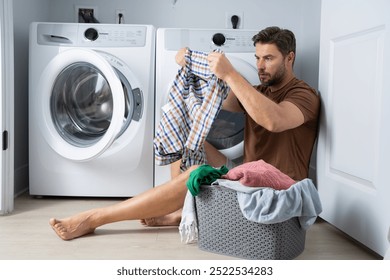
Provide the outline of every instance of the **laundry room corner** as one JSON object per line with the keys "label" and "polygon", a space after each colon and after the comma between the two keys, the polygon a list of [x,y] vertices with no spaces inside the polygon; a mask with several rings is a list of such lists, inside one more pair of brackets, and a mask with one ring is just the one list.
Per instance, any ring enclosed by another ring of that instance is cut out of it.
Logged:
{"label": "laundry room corner", "polygon": [[[17,195],[28,189],[29,180],[28,153],[28,72],[27,68],[28,62],[28,42],[29,26],[31,22],[57,22],[72,23],[76,22],[75,11],[76,7],[97,7],[96,17],[101,23],[110,24],[116,23],[117,10],[124,11],[126,24],[150,24],[157,28],[200,28],[231,29],[226,20],[227,15],[236,12],[243,16],[241,28],[250,29],[257,29],[261,26],[276,25],[283,25],[295,31],[298,42],[302,42],[297,46],[298,55],[305,53],[306,59],[297,58],[296,71],[301,78],[306,80],[315,87],[317,86],[318,56],[319,34],[319,25],[320,1],[299,0],[293,4],[291,1],[281,0],[275,5],[266,1],[257,1],[243,0],[238,11],[235,3],[223,1],[208,1],[204,0],[198,1],[198,5],[189,5],[186,1],[158,0],[148,0],[144,1],[136,0],[125,2],[117,0],[108,2],[101,0],[96,1],[88,0],[83,1],[73,0],[69,1],[59,0],[35,0],[27,2],[20,0],[14,0],[15,68],[17,83],[15,83],[15,140],[15,194]],[[260,18],[256,15],[262,10],[267,10],[265,16]],[[208,20],[199,20],[198,13]],[[207,10],[200,8],[205,5],[209,6]],[[313,13],[305,13],[308,8]],[[190,8],[192,13],[187,13]],[[279,9],[282,5],[285,9]]]}
{"label": "laundry room corner", "polygon": [[28,178],[29,174],[28,165],[28,81],[28,63],[29,41],[29,26],[32,21],[39,20],[45,21],[49,19],[50,7],[48,0],[36,0],[27,2],[22,0],[13,0],[14,41],[14,60],[15,76],[14,95],[15,102],[14,106],[15,134],[14,176],[15,180],[14,185],[14,191],[16,196],[28,190],[29,181]]}
{"label": "laundry room corner", "polygon": [[[337,0],[243,0],[237,1],[215,0],[111,0],[10,0],[13,4],[14,98],[14,161],[10,169],[14,182],[14,191],[8,196],[15,201],[14,211],[0,217],[0,260],[238,260],[234,257],[201,250],[196,244],[182,244],[178,226],[146,226],[145,220],[128,220],[105,224],[68,242],[57,237],[49,223],[53,217],[60,219],[93,209],[106,208],[161,185],[171,178],[170,166],[156,166],[153,142],[174,78],[180,67],[175,60],[176,52],[184,47],[206,53],[217,49],[224,53],[241,75],[252,84],[258,83],[260,75],[252,36],[268,26],[278,26],[293,31],[296,39],[296,59],[293,63],[295,76],[317,90],[321,87],[321,57],[324,4],[336,5]],[[295,260],[383,260],[382,255],[344,232],[320,215],[305,235],[304,251]],[[244,117],[242,112],[231,114],[221,110],[216,117],[207,140],[230,160],[239,162],[243,157]],[[316,143],[310,162],[309,175],[317,187],[317,168],[322,162],[317,157]],[[355,212],[335,216],[343,224],[360,221],[347,218]],[[378,115],[389,116],[388,112],[383,109],[390,99],[383,95]],[[386,258],[390,258],[390,231],[386,223]],[[365,30],[363,36],[373,30],[382,35],[385,25]],[[88,14],[80,18],[79,9]],[[352,38],[339,33],[342,40]],[[329,24],[334,33],[341,31]],[[362,226],[358,230],[364,234],[366,229]],[[373,188],[369,191],[374,196],[377,190]],[[385,0],[373,0],[384,5]],[[326,207],[334,212],[339,208]],[[326,134],[326,140],[333,139]],[[378,150],[378,157],[384,157]]]}

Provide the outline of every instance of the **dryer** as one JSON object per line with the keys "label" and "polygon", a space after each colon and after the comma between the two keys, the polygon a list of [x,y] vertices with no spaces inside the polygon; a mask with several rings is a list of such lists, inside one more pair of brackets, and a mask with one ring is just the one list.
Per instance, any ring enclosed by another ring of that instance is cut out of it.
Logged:
{"label": "dryer", "polygon": [[[220,30],[214,29],[191,29],[169,28],[161,28],[157,29],[156,40],[156,104],[155,121],[156,129],[159,124],[161,116],[161,108],[168,100],[168,94],[175,76],[180,68],[175,61],[175,56],[178,50],[184,47],[188,47],[193,50],[208,52],[218,49],[223,51],[237,70],[252,84],[260,84],[256,67],[255,52],[255,48],[253,44],[252,37],[259,32],[255,30],[233,29],[224,29]],[[243,149],[244,127],[245,123],[243,113],[233,113],[221,110],[214,122],[212,127],[208,135],[207,140],[233,161],[241,161],[243,154]],[[155,184],[158,185],[163,183],[170,179],[170,166],[155,166]]]}
{"label": "dryer", "polygon": [[131,197],[153,187],[153,175],[154,165],[153,152],[155,27],[148,25],[132,25],[57,23],[34,22],[30,27],[29,72],[29,151],[30,195],[117,197]]}

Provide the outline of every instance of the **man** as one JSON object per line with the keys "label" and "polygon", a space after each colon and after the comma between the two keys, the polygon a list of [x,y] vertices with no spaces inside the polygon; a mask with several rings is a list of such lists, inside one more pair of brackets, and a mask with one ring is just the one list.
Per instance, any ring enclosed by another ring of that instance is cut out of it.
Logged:
{"label": "man", "polygon": [[[208,60],[211,71],[219,78],[225,81],[229,86],[231,90],[223,105],[224,110],[237,111],[244,111],[246,114],[244,162],[262,159],[271,164],[295,180],[302,180],[308,176],[309,161],[317,132],[317,124],[320,104],[318,94],[304,82],[296,78],[293,71],[296,44],[294,35],[291,31],[274,27],[269,27],[261,31],[253,37],[254,44],[256,48],[255,56],[261,85],[254,87],[245,80],[233,67],[224,54],[213,52],[208,55]],[[89,210],[61,220],[51,219],[50,224],[57,234],[64,240],[68,240],[91,233],[98,227],[102,225],[119,221],[141,219],[146,225],[157,216],[160,224],[176,224],[180,219],[180,212],[187,192],[186,183],[190,173],[198,166],[193,166],[166,183],[149,190],[135,197],[114,205],[103,208]],[[208,163],[213,166],[220,166],[227,163],[227,159],[214,148],[206,142],[205,147]],[[184,65],[184,50],[180,50],[176,59],[180,65]]]}

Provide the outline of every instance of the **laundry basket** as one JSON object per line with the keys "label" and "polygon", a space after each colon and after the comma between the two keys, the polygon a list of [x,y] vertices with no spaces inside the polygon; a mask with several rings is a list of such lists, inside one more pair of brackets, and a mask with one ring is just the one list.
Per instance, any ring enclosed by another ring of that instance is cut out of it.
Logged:
{"label": "laundry basket", "polygon": [[242,214],[238,204],[236,191],[229,189],[206,186],[202,186],[200,193],[195,198],[195,202],[198,226],[198,247],[202,250],[224,255],[232,256],[245,259],[265,259],[263,260],[293,259],[303,252],[305,244],[305,235],[306,231],[302,229],[297,218],[292,218],[284,222],[272,224],[264,224],[248,221]]}

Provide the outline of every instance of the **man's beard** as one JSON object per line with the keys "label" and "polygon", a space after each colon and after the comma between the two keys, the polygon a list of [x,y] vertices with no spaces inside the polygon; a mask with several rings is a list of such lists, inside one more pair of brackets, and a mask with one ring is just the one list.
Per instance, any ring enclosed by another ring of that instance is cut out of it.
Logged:
{"label": "man's beard", "polygon": [[[277,85],[282,82],[285,75],[286,69],[282,63],[274,75],[272,76],[268,73],[261,70],[259,70],[258,75],[262,85],[269,86],[273,86]],[[266,81],[261,78],[261,75],[266,75],[270,78]]]}

